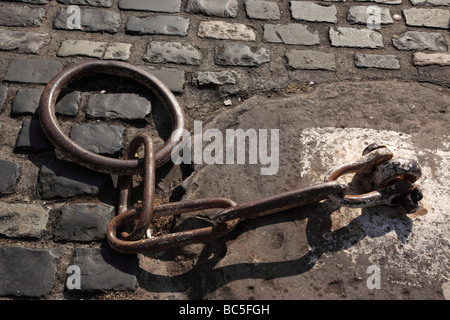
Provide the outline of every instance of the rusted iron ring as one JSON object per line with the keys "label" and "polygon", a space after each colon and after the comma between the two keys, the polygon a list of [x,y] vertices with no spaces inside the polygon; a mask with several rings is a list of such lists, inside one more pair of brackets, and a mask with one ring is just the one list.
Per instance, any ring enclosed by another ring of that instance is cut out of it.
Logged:
{"label": "rusted iron ring", "polygon": [[47,85],[42,93],[39,105],[39,117],[42,128],[48,138],[56,147],[69,156],[71,160],[93,170],[113,174],[136,174],[144,171],[144,159],[134,159],[124,160],[102,156],[87,150],[72,141],[62,130],[58,123],[54,112],[56,101],[62,89],[71,82],[78,79],[96,74],[105,74],[123,77],[134,80],[148,88],[161,102],[169,112],[172,118],[172,130],[177,133],[166,141],[163,147],[156,152],[155,161],[157,168],[169,160],[173,148],[182,142],[183,138],[179,129],[186,129],[185,115],[182,108],[173,93],[158,79],[150,73],[140,68],[124,62],[112,61],[90,61],[68,67],[56,75]]}

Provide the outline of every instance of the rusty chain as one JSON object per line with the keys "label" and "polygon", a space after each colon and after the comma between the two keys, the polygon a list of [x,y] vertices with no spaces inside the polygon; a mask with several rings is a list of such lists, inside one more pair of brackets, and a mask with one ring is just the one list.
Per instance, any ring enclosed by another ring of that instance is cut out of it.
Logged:
{"label": "rusty chain", "polygon": [[[39,117],[43,129],[50,141],[73,161],[88,168],[110,174],[119,174],[120,178],[118,215],[108,224],[107,241],[112,248],[123,253],[153,252],[198,242],[203,242],[226,235],[241,221],[289,210],[328,199],[342,206],[361,208],[379,205],[399,206],[406,214],[415,211],[423,195],[414,183],[420,178],[421,170],[416,160],[395,158],[385,145],[371,144],[364,150],[361,158],[353,162],[334,168],[326,177],[323,183],[313,186],[239,204],[229,199],[215,198],[188,200],[165,204],[155,205],[155,170],[170,159],[171,151],[182,143],[182,136],[173,136],[167,140],[162,148],[155,152],[151,136],[140,133],[131,141],[123,160],[102,156],[89,151],[76,144],[67,137],[57,122],[54,110],[56,100],[63,87],[72,81],[94,74],[110,74],[132,79],[145,86],[159,99],[169,112],[172,118],[172,130],[185,129],[186,125],[184,113],[173,93],[159,80],[148,72],[124,62],[108,61],[94,61],[72,66],[62,71],[53,78],[44,89],[39,104]],[[222,209],[217,213],[206,216],[211,226],[146,238],[146,233],[153,219],[208,209]],[[133,177],[137,174],[143,174],[143,192],[142,209],[130,208],[130,191],[133,186]],[[336,181],[341,175],[355,173],[354,179],[363,181],[368,189],[367,193],[354,195],[348,193],[349,187]],[[145,154],[143,159],[134,159],[134,154],[143,145]],[[135,222],[131,232],[127,232],[130,223]]]}

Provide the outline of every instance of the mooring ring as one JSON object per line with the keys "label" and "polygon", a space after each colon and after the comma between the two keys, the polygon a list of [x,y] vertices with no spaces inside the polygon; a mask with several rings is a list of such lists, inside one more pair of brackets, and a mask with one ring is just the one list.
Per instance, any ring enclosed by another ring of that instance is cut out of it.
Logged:
{"label": "mooring ring", "polygon": [[152,91],[168,110],[172,119],[172,132],[176,133],[167,139],[163,147],[156,152],[155,157],[156,168],[167,162],[170,158],[172,150],[183,141],[182,130],[177,129],[186,129],[186,122],[183,110],[173,93],[157,78],[147,71],[125,62],[113,61],[89,61],[66,68],[56,75],[47,85],[44,89],[40,99],[38,114],[43,131],[51,142],[64,153],[68,155],[71,160],[93,170],[111,174],[136,174],[144,171],[144,159],[123,160],[100,155],[85,149],[70,139],[62,130],[57,121],[55,114],[55,107],[56,101],[62,89],[72,81],[95,74],[105,74],[125,77],[136,81]]}

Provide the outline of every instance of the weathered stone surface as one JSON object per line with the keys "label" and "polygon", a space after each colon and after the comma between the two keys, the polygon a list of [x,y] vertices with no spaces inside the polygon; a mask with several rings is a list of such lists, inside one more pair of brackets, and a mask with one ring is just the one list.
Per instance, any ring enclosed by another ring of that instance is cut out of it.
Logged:
{"label": "weathered stone surface", "polygon": [[300,20],[316,22],[324,22],[337,23],[337,8],[333,5],[327,6],[316,4],[312,2],[306,1],[290,1],[292,18],[296,20]]}
{"label": "weathered stone surface", "polygon": [[280,11],[277,3],[272,1],[249,0],[245,0],[245,4],[246,12],[248,17],[253,19],[268,20],[280,20]]}
{"label": "weathered stone surface", "polygon": [[120,14],[116,12],[111,10],[101,9],[96,9],[80,8],[80,29],[75,26],[68,26],[67,22],[72,13],[67,13],[67,8],[62,8],[57,14],[53,22],[53,28],[57,29],[74,30],[80,30],[88,32],[105,32],[113,34],[118,32],[122,21]]}
{"label": "weathered stone surface", "polygon": [[323,52],[310,50],[290,50],[286,53],[286,57],[288,62],[288,66],[295,69],[308,69],[312,70],[316,69],[321,70],[327,70],[334,71],[336,68],[335,55],[330,53]]}
{"label": "weathered stone surface", "polygon": [[108,8],[112,6],[114,1],[112,0],[58,0],[59,3],[74,5],[88,5],[98,7],[103,7]]}
{"label": "weathered stone surface", "polygon": [[450,66],[450,54],[440,53],[428,54],[420,52],[417,52],[413,53],[413,64],[415,65],[424,66],[429,65],[433,65]]}
{"label": "weathered stone surface", "polygon": [[172,92],[177,93],[181,93],[184,91],[185,77],[185,73],[182,69],[168,68],[157,69],[150,67],[145,67],[149,72],[162,81]]}
{"label": "weathered stone surface", "polygon": [[319,33],[315,30],[311,30],[309,26],[294,23],[284,24],[264,24],[264,32],[263,37],[265,41],[269,42],[289,44],[296,45],[315,45],[320,43]]}
{"label": "weathered stone surface", "polygon": [[384,47],[381,33],[370,29],[362,29],[352,28],[338,27],[337,30],[330,28],[329,32],[329,36],[332,46],[341,47],[347,47],[370,48],[382,48]]}
{"label": "weathered stone surface", "polygon": [[450,6],[450,0],[410,0],[413,5],[423,5],[440,6]]}
{"label": "weathered stone surface", "polygon": [[42,8],[33,8],[26,6],[22,6],[9,4],[0,5],[0,25],[12,27],[39,27],[44,19],[45,17],[45,10]]}
{"label": "weathered stone surface", "polygon": [[391,5],[397,4],[401,4],[402,2],[402,0],[356,0],[354,1],[363,2],[372,2],[384,4],[393,4]]}
{"label": "weathered stone surface", "polygon": [[268,49],[264,48],[257,48],[256,50],[252,50],[249,46],[240,44],[230,44],[228,45],[219,45],[215,47],[215,63],[219,65],[242,66],[258,66],[262,64],[270,61],[270,53]]}
{"label": "weathered stone surface", "polygon": [[7,1],[14,2],[18,2],[34,4],[46,4],[50,1],[52,0],[5,0]]}
{"label": "weathered stone surface", "polygon": [[150,115],[151,109],[151,102],[146,98],[136,94],[121,93],[117,94],[94,94],[90,96],[86,112],[86,116],[97,118],[114,119],[135,120],[144,119]]}
{"label": "weathered stone surface", "polygon": [[112,155],[118,152],[122,149],[124,127],[111,125],[100,125],[84,124],[72,127],[70,134],[70,138],[76,143],[82,147],[92,152],[105,155]]}
{"label": "weathered stone surface", "polygon": [[79,266],[81,273],[81,291],[107,291],[112,290],[116,291],[135,290],[137,287],[137,278],[136,278],[138,263],[137,259],[135,255],[127,255],[118,253],[108,248],[76,248],[74,254],[71,264]]}
{"label": "weathered stone surface", "polygon": [[406,32],[397,37],[392,40],[394,47],[399,50],[422,50],[443,51],[447,51],[447,45],[443,37],[440,33],[430,32],[410,31],[406,31]]}
{"label": "weathered stone surface", "polygon": [[43,89],[37,88],[32,88],[30,89],[19,89],[16,94],[13,100],[11,113],[14,115],[29,114],[33,114],[36,112]]}
{"label": "weathered stone surface", "polygon": [[99,58],[103,59],[128,60],[130,54],[131,44],[125,43],[111,43],[94,41],[84,40],[63,40],[57,55],[62,57],[73,56],[85,56]]}
{"label": "weathered stone surface", "polygon": [[53,60],[23,59],[25,58],[13,58],[10,63],[7,70],[4,80],[14,82],[16,82],[46,84],[59,72],[62,70],[63,66],[61,62]]}
{"label": "weathered stone surface", "polygon": [[198,72],[193,80],[194,83],[200,86],[214,84],[214,85],[235,84],[236,80],[233,74],[229,71],[224,70],[226,71],[214,72],[208,72],[210,71],[202,72]]}
{"label": "weathered stone surface", "polygon": [[442,9],[418,8],[409,8],[402,11],[405,17],[406,22],[405,22],[407,26],[429,27],[446,29],[450,29],[450,11]]}
{"label": "weathered stone surface", "polygon": [[200,51],[192,45],[179,42],[167,42],[151,41],[148,46],[146,54],[144,56],[144,60],[153,63],[172,63],[190,65],[199,65],[202,61],[202,55]]}
{"label": "weathered stone surface", "polygon": [[186,12],[191,13],[200,13],[208,16],[229,17],[235,18],[237,16],[238,8],[238,0],[225,0],[221,1],[213,0],[188,0],[186,8]]}
{"label": "weathered stone surface", "polygon": [[[16,94],[13,100],[11,113],[15,115],[31,114],[35,114],[38,107],[40,98],[42,94],[43,88],[32,88],[30,89],[19,89]],[[77,114],[79,105],[81,100],[81,95],[79,91],[75,91],[64,95],[56,104],[55,109],[55,113],[63,115],[74,116]]]}
{"label": "weathered stone surface", "polygon": [[201,21],[199,27],[198,36],[202,38],[208,38],[228,40],[256,41],[256,35],[252,28],[246,25],[238,23],[230,23],[222,21]]}
{"label": "weathered stone surface", "polygon": [[50,295],[54,282],[57,269],[56,258],[57,260],[57,251],[52,249],[33,249],[16,246],[7,247],[3,245],[0,249],[0,277],[3,281],[0,281],[0,295],[5,296],[10,295],[17,296],[38,297]]}
{"label": "weathered stone surface", "polygon": [[143,18],[139,18],[132,15],[127,21],[125,28],[126,32],[133,34],[144,34],[167,35],[182,36],[186,36],[189,25],[189,19],[177,16],[154,16]]}
{"label": "weathered stone surface", "polygon": [[4,203],[0,203],[0,234],[10,237],[22,237],[41,238],[45,232],[49,216],[48,212],[43,207],[32,204],[24,204],[16,203],[10,204]]}
{"label": "weathered stone surface", "polygon": [[66,198],[83,195],[97,196],[103,188],[111,187],[112,183],[111,176],[87,169],[73,163],[60,160],[55,161],[42,165],[39,172],[38,183],[38,192],[43,199],[59,198]]}
{"label": "weathered stone surface", "polygon": [[[241,222],[229,235],[202,245],[194,245],[150,261],[144,257],[146,276],[140,284],[151,286],[155,295],[161,291],[182,294],[189,288],[188,298],[194,299],[369,299],[444,299],[441,287],[448,279],[449,272],[447,264],[450,253],[448,245],[449,216],[447,200],[449,172],[448,115],[438,111],[450,101],[448,90],[440,87],[408,82],[386,81],[319,84],[313,92],[280,99],[254,97],[234,108],[218,115],[202,129],[216,128],[224,134],[226,129],[280,128],[279,151],[279,171],[273,176],[260,176],[262,164],[250,165],[198,165],[194,173],[185,181],[186,195],[183,199],[196,199],[214,196],[232,199],[239,204],[320,183],[330,168],[360,158],[362,149],[374,141],[381,141],[389,147],[397,157],[416,158],[421,164],[424,176],[417,184],[429,199],[421,203],[429,212],[423,216],[402,215],[394,208],[379,206],[368,209],[351,209],[338,206],[329,201],[269,216]],[[366,282],[371,275],[367,270],[373,264],[379,267],[382,277],[381,290],[368,289]],[[183,258],[191,257],[183,269],[170,272],[175,264],[169,257],[181,253]],[[177,221],[176,231],[190,229],[195,225],[191,217],[185,217]],[[201,281],[195,285],[186,283],[193,277]],[[202,219],[197,225],[206,225]]]}
{"label": "weathered stone surface", "polygon": [[17,180],[18,180],[20,168],[19,164],[11,161],[4,160],[0,160],[0,194],[10,194],[15,192]]}
{"label": "weathered stone surface", "polygon": [[131,53],[131,49],[132,45],[127,43],[109,43],[104,53],[103,58],[103,59],[118,60],[127,61],[129,58]]}
{"label": "weathered stone surface", "polygon": [[20,53],[37,54],[40,49],[49,43],[51,38],[48,33],[28,32],[6,30],[4,29],[0,29],[0,50],[6,51],[10,51]]}
{"label": "weathered stone surface", "polygon": [[109,222],[115,217],[114,208],[115,207],[103,204],[83,203],[68,203],[63,206],[54,232],[54,241],[91,241],[104,240]]}
{"label": "weathered stone surface", "polygon": [[163,1],[157,0],[120,0],[118,5],[120,9],[125,10],[151,11],[154,12],[167,12],[169,13],[180,12],[181,4],[181,0],[167,0]]}
{"label": "weathered stone surface", "polygon": [[57,55],[63,57],[80,55],[83,56],[102,58],[105,50],[108,44],[107,42],[101,42],[85,40],[63,40],[59,49]]}
{"label": "weathered stone surface", "polygon": [[[368,6],[351,6],[347,13],[347,21],[351,24],[362,24],[366,25],[368,21],[371,22],[374,16],[369,14],[372,11],[368,11]],[[383,7],[377,7],[380,9],[379,24],[393,24],[394,22],[390,14],[390,9]]]}
{"label": "weathered stone surface", "polygon": [[400,69],[400,65],[398,57],[394,55],[384,55],[366,54],[356,53],[354,57],[356,67],[374,68],[387,69]]}
{"label": "weathered stone surface", "polygon": [[54,150],[54,146],[48,139],[43,131],[39,120],[35,119],[27,119],[23,121],[16,143],[16,148],[25,148],[31,151],[38,152],[49,151]]}
{"label": "weathered stone surface", "polygon": [[2,109],[3,104],[5,101],[7,96],[8,88],[4,86],[0,86],[0,112]]}

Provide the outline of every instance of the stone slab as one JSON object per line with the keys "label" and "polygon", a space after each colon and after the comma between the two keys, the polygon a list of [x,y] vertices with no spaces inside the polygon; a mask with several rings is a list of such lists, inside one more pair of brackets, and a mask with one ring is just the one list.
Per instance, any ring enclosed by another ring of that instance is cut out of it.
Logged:
{"label": "stone slab", "polygon": [[88,5],[96,7],[102,7],[109,8],[113,5],[114,1],[115,0],[56,0],[60,3],[66,4],[69,5]]}
{"label": "stone slab", "polygon": [[443,37],[440,33],[434,32],[411,31],[407,31],[392,40],[394,47],[399,50],[414,50],[418,51],[420,50],[443,51],[447,51],[447,45]]}
{"label": "stone slab", "polygon": [[402,11],[406,21],[405,22],[407,26],[428,27],[446,29],[450,29],[450,10],[441,9],[419,8],[410,8],[402,10]]}
{"label": "stone slab", "polygon": [[199,26],[199,30],[197,35],[202,38],[208,38],[224,40],[231,40],[252,41],[256,41],[256,35],[253,29],[246,25],[239,23],[230,23],[222,21],[201,21]]}
{"label": "stone slab", "polygon": [[325,70],[334,71],[336,68],[335,55],[330,53],[323,52],[311,50],[297,50],[296,49],[287,51],[286,56],[288,62],[288,66],[294,69],[320,70]]}
{"label": "stone slab", "polygon": [[263,29],[264,27],[263,39],[268,42],[289,44],[290,45],[316,45],[320,43],[320,39],[318,31],[313,29],[309,26],[296,23],[290,23],[288,24],[264,24]]}
{"label": "stone slab", "polygon": [[126,10],[148,11],[157,12],[162,12],[173,13],[180,12],[181,4],[181,0],[168,0],[164,1],[156,0],[120,0],[118,4],[119,9]]}
{"label": "stone slab", "polygon": [[322,22],[337,23],[337,9],[335,5],[323,5],[308,1],[291,1],[290,6],[292,18],[295,20],[301,20],[313,22]]}
{"label": "stone slab", "polygon": [[56,74],[62,70],[63,66],[61,62],[54,60],[27,59],[23,58],[13,58],[10,63],[7,70],[4,80],[6,81],[28,83],[47,84]]}
{"label": "stone slab", "polygon": [[101,248],[76,248],[74,254],[71,264],[79,267],[81,272],[81,291],[108,291],[112,290],[117,291],[135,291],[138,285],[136,276],[138,263],[136,255],[127,255],[118,253],[106,247]]}
{"label": "stone slab", "polygon": [[139,17],[132,16],[127,20],[125,28],[126,32],[131,34],[148,35],[164,35],[183,36],[187,36],[187,31],[190,23],[189,19],[184,18],[179,16],[153,16],[141,18]]}
{"label": "stone slab", "polygon": [[105,239],[107,228],[109,223],[114,217],[115,208],[112,206],[103,204],[83,203],[67,203],[61,209],[61,214],[58,219],[54,234],[54,241],[80,241],[84,242],[89,241],[96,241]]}
{"label": "stone slab", "polygon": [[79,125],[73,126],[70,132],[70,138],[76,143],[87,150],[98,154],[107,155],[114,155],[122,150],[123,138],[125,128],[121,126],[93,124],[83,124]]}
{"label": "stone slab", "polygon": [[69,18],[72,16],[72,13],[67,13],[67,8],[61,8],[56,15],[53,21],[53,28],[67,30],[79,30],[89,32],[104,32],[113,34],[118,32],[122,22],[120,14],[114,11],[105,9],[96,9],[80,8],[80,22],[79,26],[68,25]]}
{"label": "stone slab", "polygon": [[203,14],[209,16],[215,16],[227,18],[236,18],[238,11],[238,0],[225,0],[221,1],[213,0],[188,0],[186,7],[186,12],[191,13],[196,13]]}
{"label": "stone slab", "polygon": [[47,45],[50,41],[51,37],[48,33],[44,33],[23,31],[14,31],[10,30],[0,29],[0,50],[5,51],[9,51],[17,53],[32,54],[37,54],[41,48]]}
{"label": "stone slab", "polygon": [[232,72],[224,70],[225,71],[216,72],[208,71],[202,72],[198,72],[192,81],[196,84],[200,86],[213,84],[213,85],[236,84],[236,80],[235,77]]}
{"label": "stone slab", "polygon": [[[374,23],[373,18],[374,16],[371,11],[368,10],[369,6],[352,6],[348,9],[347,16],[347,21],[351,24],[360,24],[367,25],[367,22],[371,22]],[[380,17],[379,24],[393,24],[394,22],[391,16],[389,8],[382,7],[378,7],[380,11],[379,12],[379,19]]]}
{"label": "stone slab", "polygon": [[16,203],[12,204],[4,203],[0,203],[0,221],[2,222],[0,225],[0,234],[10,237],[40,238],[44,235],[49,217],[48,212],[42,206],[31,204],[26,204]]}
{"label": "stone slab", "polygon": [[146,98],[136,94],[119,93],[117,94],[94,94],[89,97],[86,113],[87,117],[110,119],[139,120],[143,120],[150,115],[151,109],[151,102]]}
{"label": "stone slab", "polygon": [[53,249],[33,249],[17,246],[2,246],[0,249],[0,277],[3,281],[0,281],[0,296],[7,296],[44,297],[50,295],[54,283],[57,270],[56,260],[58,259],[57,251]]}
{"label": "stone slab", "polygon": [[400,65],[399,58],[395,55],[386,55],[366,54],[356,53],[354,57],[355,65],[358,67],[370,68],[389,69],[396,70],[400,69]]}
{"label": "stone slab", "polygon": [[11,27],[39,27],[43,21],[45,17],[45,10],[42,8],[32,8],[28,6],[23,6],[11,4],[2,4],[0,7],[0,25]]}
{"label": "stone slab", "polygon": [[349,47],[366,48],[379,49],[384,47],[383,43],[382,34],[374,30],[368,29],[362,29],[342,27],[336,28],[338,29],[330,28],[329,32],[329,36],[332,46],[341,47]]}
{"label": "stone slab", "polygon": [[190,44],[178,42],[167,42],[153,41],[148,44],[147,51],[143,58],[146,61],[153,63],[171,63],[189,65],[200,65],[202,61],[202,54],[200,50]]}
{"label": "stone slab", "polygon": [[0,160],[0,194],[10,194],[16,192],[16,186],[20,173],[20,165],[16,162],[5,160]]}
{"label": "stone slab", "polygon": [[252,19],[269,20],[280,20],[281,15],[280,10],[277,3],[273,1],[249,0],[244,1],[246,12],[248,17]]}
{"label": "stone slab", "polygon": [[215,47],[215,63],[219,65],[238,66],[242,66],[255,67],[270,61],[270,53],[268,49],[264,48],[252,48],[246,45],[236,44],[229,44],[227,45],[219,45]]}
{"label": "stone slab", "polygon": [[22,124],[19,134],[16,141],[16,148],[21,149],[26,149],[27,151],[38,152],[53,151],[55,146],[51,143],[43,131],[39,119],[25,119]]}
{"label": "stone slab", "polygon": [[413,53],[413,64],[415,65],[422,66],[433,65],[450,66],[450,54],[442,53],[435,53],[429,54],[420,52],[417,52]]}

